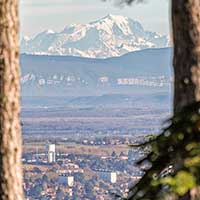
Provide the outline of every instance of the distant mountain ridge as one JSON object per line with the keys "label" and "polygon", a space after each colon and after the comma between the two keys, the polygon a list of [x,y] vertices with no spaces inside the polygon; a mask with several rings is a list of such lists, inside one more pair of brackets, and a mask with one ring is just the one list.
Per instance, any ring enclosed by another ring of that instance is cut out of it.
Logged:
{"label": "distant mountain ridge", "polygon": [[120,56],[129,52],[140,50],[148,48],[161,48],[169,46],[169,40],[166,35],[161,35],[157,33],[145,30],[140,23],[134,20],[127,17],[114,15],[108,15],[103,18],[93,22],[86,24],[73,24],[65,27],[63,31],[59,32],[55,32],[51,30],[48,30],[40,33],[33,38],[24,37],[21,42],[21,53],[35,54],[42,55],[67,55],[84,57],[95,58],[104,58],[111,57]]}
{"label": "distant mountain ridge", "polygon": [[80,57],[64,56],[29,55],[22,54],[20,59],[21,69],[22,96],[72,96],[76,97],[81,96],[92,96],[108,94],[135,94],[139,92],[159,91],[169,91],[172,79],[171,60],[172,48],[164,48],[162,49],[148,49],[129,53],[122,56],[104,59],[84,58]]}

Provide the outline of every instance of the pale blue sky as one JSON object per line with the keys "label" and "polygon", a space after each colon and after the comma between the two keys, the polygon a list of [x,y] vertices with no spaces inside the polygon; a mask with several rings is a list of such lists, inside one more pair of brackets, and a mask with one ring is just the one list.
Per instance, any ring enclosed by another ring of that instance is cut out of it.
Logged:
{"label": "pale blue sky", "polygon": [[43,31],[47,29],[51,29],[55,31],[59,31],[63,29],[66,25],[74,23],[85,23],[96,20],[105,16],[110,13],[110,14],[114,14],[127,16],[132,18],[141,22],[145,29],[158,32],[164,34],[169,34],[169,5],[168,0],[146,0],[146,2],[142,4],[133,4],[132,6],[121,8],[118,6],[114,6],[113,0],[109,0],[105,3],[100,0],[21,0],[20,3],[21,34],[21,36],[27,35],[32,36],[39,32]]}

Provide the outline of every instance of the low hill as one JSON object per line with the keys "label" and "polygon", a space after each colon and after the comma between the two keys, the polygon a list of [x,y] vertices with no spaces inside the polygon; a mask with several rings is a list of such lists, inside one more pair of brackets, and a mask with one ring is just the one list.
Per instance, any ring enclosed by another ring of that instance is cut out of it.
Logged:
{"label": "low hill", "polygon": [[22,96],[88,96],[102,95],[110,93],[123,94],[134,94],[139,92],[162,91],[169,91],[171,83],[171,78],[172,74],[171,69],[171,60],[172,48],[163,48],[161,49],[147,49],[126,54],[120,57],[116,57],[104,59],[97,59],[77,57],[67,56],[30,55],[22,54],[20,58],[22,78],[21,76],[22,90]]}

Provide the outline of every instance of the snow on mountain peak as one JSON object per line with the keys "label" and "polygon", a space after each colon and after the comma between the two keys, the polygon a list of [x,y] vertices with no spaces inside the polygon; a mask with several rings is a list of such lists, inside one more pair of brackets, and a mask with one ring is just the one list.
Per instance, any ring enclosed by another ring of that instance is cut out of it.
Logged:
{"label": "snow on mountain peak", "polygon": [[48,29],[44,32],[47,34],[54,34],[56,32],[52,31],[54,30]]}
{"label": "snow on mountain peak", "polygon": [[104,19],[105,21],[105,19],[119,22],[124,22],[122,21],[128,20],[128,17],[122,16],[123,15],[118,15],[108,14],[108,15],[104,17],[101,19],[100,20]]}
{"label": "snow on mountain peak", "polygon": [[29,41],[31,39],[27,36],[24,36],[23,39],[25,41]]}
{"label": "snow on mountain peak", "polygon": [[167,36],[163,36],[154,32],[146,31],[144,29],[140,23],[134,20],[124,16],[108,14],[108,15],[98,20],[91,22],[87,24],[74,24],[66,26],[63,31],[55,33],[54,31],[48,30],[38,34],[37,36],[31,39],[21,42],[21,53],[37,54],[60,55],[69,55],[85,57],[103,58],[108,57],[119,56],[131,51],[139,50],[147,48],[159,48],[168,46],[169,42]]}

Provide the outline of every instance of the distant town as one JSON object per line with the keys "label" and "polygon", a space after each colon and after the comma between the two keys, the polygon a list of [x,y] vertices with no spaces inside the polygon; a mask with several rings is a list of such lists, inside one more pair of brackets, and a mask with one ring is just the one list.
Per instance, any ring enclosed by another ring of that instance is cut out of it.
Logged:
{"label": "distant town", "polygon": [[[164,77],[166,76],[153,77],[151,76],[147,77],[143,76],[131,77],[120,77],[116,79],[112,77],[104,76],[100,76],[102,77],[97,77],[94,81],[95,86],[99,87],[100,86],[107,86],[107,87],[112,85],[115,86],[137,86],[158,87],[169,87],[172,81],[173,81],[172,78]],[[92,83],[87,82],[89,81],[84,79],[75,75],[63,74],[54,74],[48,77],[32,73],[24,74],[21,78],[21,82],[24,86],[31,83],[36,85],[40,87],[43,87],[49,85],[64,85],[68,87],[75,86],[86,86]]]}
{"label": "distant town", "polygon": [[[99,99],[103,106],[95,105],[86,107],[81,105],[73,106],[67,102],[65,97],[39,98],[23,99],[24,102],[22,110],[23,151],[24,187],[25,196],[27,200],[63,200],[100,200],[115,199],[118,197],[126,197],[131,186],[136,183],[142,177],[143,173],[135,163],[145,156],[147,149],[143,149],[129,146],[133,144],[142,143],[154,134],[158,134],[164,120],[170,113],[169,109],[163,100],[162,96],[157,99],[160,101],[150,101],[146,103],[138,98],[138,104],[134,101],[128,104],[126,98],[119,99],[123,104],[118,103],[115,105],[105,104],[105,100],[115,99],[119,96],[112,95],[108,97],[100,98]],[[82,99],[87,102],[87,98]]]}
{"label": "distant town", "polygon": [[[126,196],[130,186],[135,183],[141,178],[142,174],[138,167],[135,166],[135,161],[138,160],[144,156],[144,152],[138,148],[129,148],[127,145],[138,141],[120,137],[103,137],[105,138],[87,139],[83,139],[79,141],[75,140],[67,140],[69,141],[58,140],[54,143],[50,142],[46,143],[41,141],[26,141],[23,157],[24,175],[24,188],[26,199],[75,199],[114,199],[118,196],[124,197]],[[142,140],[142,137],[138,137],[137,140]]]}

